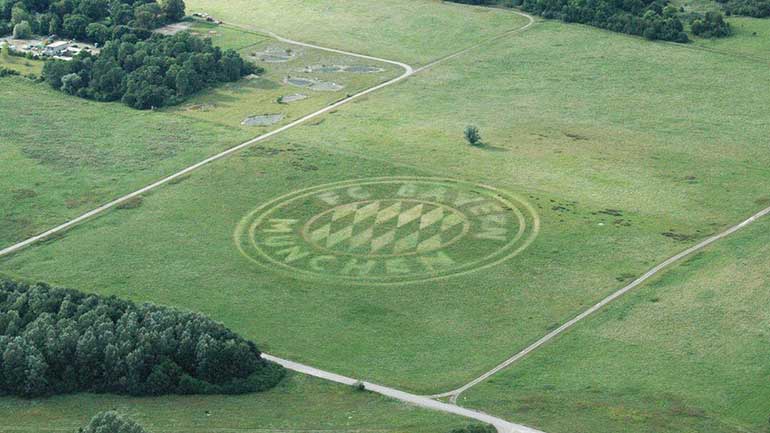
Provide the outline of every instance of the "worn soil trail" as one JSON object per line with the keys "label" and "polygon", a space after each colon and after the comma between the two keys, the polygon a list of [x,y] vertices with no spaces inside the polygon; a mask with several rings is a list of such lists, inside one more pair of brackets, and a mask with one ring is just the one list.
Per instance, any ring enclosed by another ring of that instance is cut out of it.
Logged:
{"label": "worn soil trail", "polygon": [[351,386],[362,383],[366,390],[410,404],[429,409],[466,417],[485,423],[493,425],[499,433],[544,433],[522,425],[511,423],[502,419],[474,410],[460,407],[454,404],[450,404],[435,400],[428,397],[412,394],[372,383],[361,381],[287,360],[263,353],[263,357],[268,360],[279,364],[290,370],[338,383]]}

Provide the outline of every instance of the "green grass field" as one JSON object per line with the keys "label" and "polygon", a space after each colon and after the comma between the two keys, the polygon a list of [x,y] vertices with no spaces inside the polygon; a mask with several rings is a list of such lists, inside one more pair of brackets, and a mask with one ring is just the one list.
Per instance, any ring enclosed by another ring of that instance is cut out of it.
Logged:
{"label": "green grass field", "polygon": [[[203,92],[179,106],[153,112],[141,112],[116,104],[99,103],[68,96],[50,89],[47,85],[15,77],[3,78],[0,87],[0,118],[14,120],[0,124],[0,151],[4,155],[0,167],[7,176],[0,178],[0,212],[4,223],[0,227],[0,245],[6,246],[36,234],[205,158],[305,115],[361,89],[370,87],[400,73],[392,66],[335,55],[326,56],[315,50],[304,48],[294,61],[284,63],[261,64],[267,68],[266,74],[256,79],[246,79]],[[195,30],[207,34],[214,30],[213,40],[226,48],[241,48],[244,55],[278,45],[258,35],[227,28],[199,25]],[[362,74],[301,73],[303,66],[316,64],[371,65],[381,67],[383,72]],[[346,87],[338,92],[319,92],[283,84],[286,76],[299,76],[338,82]],[[271,126],[244,126],[240,123],[248,117],[263,114],[282,114],[283,120]],[[278,104],[277,98],[294,93],[307,93],[307,99],[289,104]]]}
{"label": "green grass field", "polygon": [[[466,383],[668,257],[770,205],[767,141],[770,122],[770,82],[762,44],[743,32],[717,48],[702,40],[688,46],[651,42],[578,25],[539,20],[530,30],[489,43],[209,166],[176,183],[153,191],[134,209],[116,209],[57,238],[0,260],[0,274],[201,311],[256,342],[266,352],[335,372],[423,394],[439,393]],[[709,297],[715,315],[694,312],[687,318],[709,330],[700,344],[676,346],[691,328],[676,329],[676,312],[688,308],[687,296],[667,304],[663,289],[696,291],[698,277],[681,269],[708,269],[728,263],[707,253],[619,303],[599,317],[469,394],[465,401],[482,410],[551,431],[621,431],[628,422],[640,431],[760,431],[766,397],[757,390],[745,405],[728,402],[744,382],[761,376],[747,367],[767,353],[763,342],[740,362],[719,364],[705,345],[724,325],[713,316],[740,311],[742,298]],[[422,64],[527,22],[505,10],[487,10],[433,1],[366,1],[225,3],[196,0],[187,2],[191,11],[205,11],[232,24],[266,29],[297,39]],[[289,120],[335,99],[326,94],[286,106],[273,103],[287,88],[273,87],[300,66],[343,63],[346,59],[306,51],[295,61],[269,67],[266,77],[207,92],[189,104],[155,113],[139,113],[111,105],[115,113],[132,132],[112,128],[116,141],[159,119],[204,131],[199,152],[206,151],[205,136],[227,143],[265,130],[239,125],[244,116],[280,112]],[[7,220],[26,219],[35,208],[58,213],[61,191],[92,191],[104,183],[78,184],[89,169],[71,170],[72,183],[17,188],[28,171],[31,185],[41,172],[23,168],[25,156],[5,190],[16,189]],[[229,27],[198,26],[197,30],[247,55],[277,44]],[[44,143],[58,140],[55,128],[39,133],[35,126],[56,110],[35,104],[26,127],[6,146],[16,150],[50,133]],[[649,339],[647,317],[669,304],[667,340]],[[105,196],[143,178],[137,175],[116,176],[111,165],[97,179],[114,179]],[[383,74],[349,77],[351,87],[367,87],[399,72],[386,66]],[[463,129],[471,123],[480,127],[484,145],[472,147],[463,142]],[[110,150],[104,157],[132,161],[152,139],[143,138],[124,156]],[[595,322],[627,325],[625,333],[595,336]],[[62,95],[12,80],[27,93],[61,102]],[[24,200],[42,197],[20,189],[47,191],[49,205],[24,205]],[[106,106],[84,103],[71,122],[83,129],[83,113]],[[626,339],[630,342],[606,352],[594,343]],[[70,154],[55,153],[38,168],[59,165]],[[730,342],[738,332],[734,321],[716,341]],[[19,104],[25,93],[0,91],[0,96]],[[157,158],[148,158],[143,174],[160,171]],[[416,247],[408,230],[432,236]],[[659,376],[644,376],[646,362],[656,363]],[[760,247],[758,236],[729,242]],[[378,227],[396,217],[395,235]],[[750,317],[759,317],[764,298],[757,298]],[[592,371],[582,355],[608,369]],[[464,205],[487,197],[483,208]],[[44,213],[37,225],[58,219]],[[762,265],[748,263],[759,279]],[[506,246],[518,226],[522,236]],[[4,235],[11,239],[21,231],[17,226]],[[735,340],[735,353],[750,343]],[[697,353],[696,369],[685,362]],[[485,256],[488,250],[500,250],[499,257]],[[652,350],[669,347],[663,358]],[[169,167],[183,158],[167,158]]]}
{"label": "green grass field", "polygon": [[443,433],[467,423],[464,419],[417,408],[387,399],[371,393],[357,391],[342,385],[337,385],[302,375],[291,375],[282,384],[269,392],[239,396],[174,396],[155,398],[137,398],[86,394],[31,400],[0,398],[0,431],[6,433],[29,432],[75,432],[87,423],[90,417],[101,411],[116,410],[129,416],[153,433],[208,433],[215,431],[264,432],[318,432],[361,433],[365,432],[400,433]]}
{"label": "green grass field", "polygon": [[667,431],[708,433],[727,432],[765,432],[769,430],[770,392],[768,384],[770,349],[770,315],[766,307],[770,301],[770,279],[766,273],[770,222],[765,220],[737,235],[689,259],[654,282],[613,305],[544,349],[467,393],[460,403],[486,410],[501,416],[532,423],[551,433],[596,433],[630,431],[642,433]]}
{"label": "green grass field", "polygon": [[510,30],[521,27],[527,20],[508,11],[484,8],[478,8],[432,0],[413,1],[409,0],[396,0],[385,2],[370,0],[337,0],[332,2],[320,0],[267,0],[256,3],[245,0],[237,0],[224,2],[213,0],[191,0],[186,2],[189,12],[206,12],[226,22],[275,32],[282,36],[298,40],[409,63],[414,66],[424,64]]}
{"label": "green grass field", "polygon": [[770,20],[745,17],[730,17],[728,20],[732,26],[734,34],[728,38],[706,39],[697,39],[694,45],[722,52],[732,53],[741,56],[749,57],[759,60],[770,61]]}
{"label": "green grass field", "polygon": [[[241,80],[235,83],[228,83],[211,90],[205,91],[180,106],[164,109],[169,113],[193,119],[229,127],[247,130],[253,136],[283,125],[341,99],[359,90],[368,88],[401,74],[401,69],[389,64],[305,48],[300,48],[239,29],[202,23],[197,23],[190,30],[205,37],[210,37],[215,45],[238,50],[241,55],[266,69],[266,73],[258,78]],[[287,77],[309,78],[344,85],[341,91],[314,91],[306,88],[289,85],[284,82]],[[371,66],[383,69],[375,73],[316,72],[305,72],[304,68],[325,65],[360,66]],[[281,121],[269,126],[245,126],[240,123],[247,117],[264,114],[280,114],[284,116]],[[261,61],[260,53],[276,51],[290,50],[294,56],[292,60],[284,63],[270,63]],[[304,94],[306,99],[289,103],[277,103],[280,97],[293,94]]]}
{"label": "green grass field", "polygon": [[[138,210],[119,210],[68,233],[65,238],[3,260],[2,268],[8,273],[74,287],[201,310],[226,323],[275,354],[339,372],[421,392],[435,392],[461,385],[666,257],[757,210],[767,199],[767,155],[760,149],[766,133],[768,79],[761,76],[764,65],[707,52],[650,43],[588,28],[548,22],[516,37],[439,66],[316,122],[288,132],[271,142],[211,166],[181,183],[153,193]],[[451,177],[495,186],[522,196],[536,208],[543,229],[526,252],[487,271],[429,283],[382,287],[298,279],[257,266],[240,255],[231,238],[238,222],[258,205],[291,191],[340,180],[398,175]],[[462,127],[477,122],[488,145],[475,149],[462,144]],[[721,86],[712,87],[713,77],[720,77]]]}
{"label": "green grass field", "polygon": [[41,76],[43,65],[43,61],[32,60],[20,57],[0,54],[0,67],[4,67],[18,72],[23,75],[28,75]]}

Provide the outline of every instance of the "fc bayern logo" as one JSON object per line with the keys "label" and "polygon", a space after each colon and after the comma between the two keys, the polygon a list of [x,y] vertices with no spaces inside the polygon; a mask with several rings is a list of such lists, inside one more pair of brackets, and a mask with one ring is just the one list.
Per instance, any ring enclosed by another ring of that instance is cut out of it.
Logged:
{"label": "fc bayern logo", "polygon": [[463,274],[495,265],[518,254],[531,244],[539,230],[539,219],[532,206],[516,196],[493,187],[448,179],[416,177],[394,177],[356,180],[323,185],[293,192],[260,206],[242,219],[235,231],[235,242],[242,254],[255,263],[302,277],[370,284],[393,284],[431,280]]}

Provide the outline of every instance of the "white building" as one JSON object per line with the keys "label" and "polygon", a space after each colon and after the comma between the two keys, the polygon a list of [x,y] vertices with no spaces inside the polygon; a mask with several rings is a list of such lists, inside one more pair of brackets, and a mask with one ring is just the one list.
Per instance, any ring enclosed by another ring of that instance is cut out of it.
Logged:
{"label": "white building", "polygon": [[46,46],[44,50],[44,54],[50,56],[56,56],[61,54],[69,48],[70,43],[66,41],[57,41]]}

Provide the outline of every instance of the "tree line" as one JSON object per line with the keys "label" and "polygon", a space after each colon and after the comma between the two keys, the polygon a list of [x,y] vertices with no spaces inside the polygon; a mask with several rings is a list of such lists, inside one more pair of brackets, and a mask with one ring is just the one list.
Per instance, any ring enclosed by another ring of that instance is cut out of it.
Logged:
{"label": "tree line", "polygon": [[765,18],[770,17],[770,0],[717,0],[728,15],[740,15],[758,18]]}
{"label": "tree line", "polygon": [[[617,32],[645,37],[650,40],[660,40],[684,43],[689,41],[683,22],[681,11],[667,0],[489,0],[451,0],[460,3],[483,5],[500,5],[508,7],[518,7],[526,11],[550,19],[558,19],[564,21],[585,24]],[[695,25],[693,33],[706,37],[723,37],[731,34],[729,23],[724,21],[721,13],[712,13],[712,15],[694,17],[690,22]],[[770,2],[770,0],[724,0],[740,2]]]}
{"label": "tree line", "polygon": [[283,378],[285,371],[282,367],[264,360],[256,346],[222,325],[200,314],[148,304],[138,304],[113,297],[104,297],[38,284],[31,285],[7,280],[0,282],[0,394],[28,397],[34,397],[77,392],[111,393],[136,395],[191,394],[234,394],[261,391],[273,387]]}
{"label": "tree line", "polygon": [[142,41],[134,32],[127,30],[123,35],[106,43],[97,57],[83,52],[71,61],[49,60],[44,66],[43,75],[48,83],[55,89],[84,98],[100,101],[121,101],[128,106],[139,109],[157,108],[178,103],[196,92],[223,82],[233,82],[248,74],[259,73],[263,70],[246,61],[234,50],[223,50],[212,45],[210,39],[197,38],[186,31],[172,36],[154,34]]}
{"label": "tree line", "polygon": [[94,42],[102,44],[111,38],[112,33],[116,27],[125,26],[140,29],[153,29],[181,19],[185,14],[185,5],[183,0],[108,0],[0,0],[0,35],[14,33],[54,34],[67,38]]}

